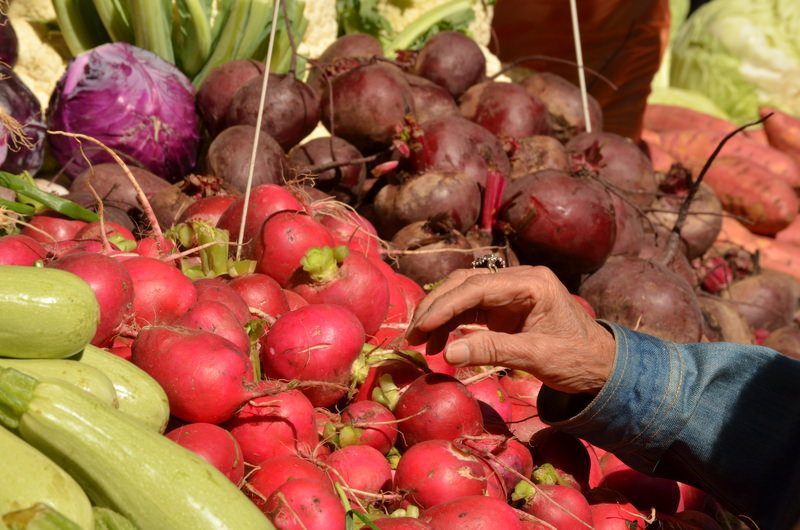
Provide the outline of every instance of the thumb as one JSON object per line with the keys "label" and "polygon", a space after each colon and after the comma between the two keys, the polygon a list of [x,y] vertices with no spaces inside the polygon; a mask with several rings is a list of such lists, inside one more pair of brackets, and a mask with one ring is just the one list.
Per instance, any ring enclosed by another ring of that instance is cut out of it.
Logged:
{"label": "thumb", "polygon": [[445,359],[449,364],[458,366],[493,365],[509,366],[513,368],[530,356],[532,352],[525,352],[532,349],[532,345],[523,334],[512,334],[488,331],[482,331],[469,334],[462,338],[451,343],[445,350]]}

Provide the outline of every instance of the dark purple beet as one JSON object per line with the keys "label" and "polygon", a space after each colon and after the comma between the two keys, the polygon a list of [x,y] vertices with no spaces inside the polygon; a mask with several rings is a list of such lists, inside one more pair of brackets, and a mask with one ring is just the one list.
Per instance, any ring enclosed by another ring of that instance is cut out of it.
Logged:
{"label": "dark purple beet", "polygon": [[422,77],[406,74],[406,78],[410,86],[416,112],[416,118],[418,123],[422,123],[432,119],[444,116],[454,116],[459,115],[459,108],[452,96],[446,89]]}
{"label": "dark purple beet", "polygon": [[[92,199],[88,203],[80,201],[86,207],[95,202],[94,197],[91,192],[90,183],[105,204],[128,211],[141,209],[134,187],[120,166],[115,163],[101,163],[83,171],[73,181],[70,187],[70,194],[78,194],[82,197],[88,195]],[[147,170],[133,166],[127,166],[131,173],[149,199],[162,190],[171,186],[168,182]]]}
{"label": "dark purple beet", "polygon": [[636,205],[644,207],[652,201],[658,189],[658,182],[650,160],[633,142],[626,138],[612,133],[595,132],[578,134],[566,144],[567,151],[573,156],[573,165],[575,170],[587,169],[596,171],[600,178],[615,186],[627,196]]}
{"label": "dark purple beet", "polygon": [[[328,46],[321,56],[314,61],[310,68],[307,83],[322,96],[327,89],[327,85],[323,71],[327,74],[329,80],[340,73],[345,62],[349,62],[351,66],[355,65],[358,59],[368,59],[374,57],[383,57],[383,49],[381,44],[375,37],[365,34],[356,33],[342,36]],[[354,61],[343,61],[348,58]]]}
{"label": "dark purple beet", "polygon": [[428,121],[422,125],[423,136],[412,151],[410,163],[415,173],[433,169],[460,171],[468,175],[481,185],[485,185],[488,169],[493,168],[505,175],[510,174],[510,163],[499,139],[483,127],[460,116],[445,116]]}
{"label": "dark purple beet", "polygon": [[362,158],[360,151],[354,146],[342,138],[336,137],[326,137],[315,139],[293,148],[288,155],[292,178],[301,180],[305,177],[313,177],[315,181],[315,187],[325,192],[331,192],[338,198],[347,202],[351,202],[360,196],[362,184],[366,178],[366,167],[364,163],[345,165],[336,168],[323,171],[315,175],[308,175],[309,168],[337,161],[346,161]]}
{"label": "dark purple beet", "polygon": [[381,236],[390,237],[402,227],[417,221],[425,221],[435,217],[448,219],[451,226],[462,233],[466,233],[477,221],[481,205],[481,194],[478,186],[473,179],[463,173],[432,170],[410,178],[398,185],[388,185],[382,188],[375,198],[375,212],[380,225]]}
{"label": "dark purple beet", "polygon": [[260,77],[264,71],[264,64],[255,60],[245,59],[240,59],[227,62],[211,70],[199,89],[196,97],[197,107],[204,123],[213,136],[225,128],[225,120],[232,101],[237,90],[254,77]]}
{"label": "dark purple beet", "polygon": [[[560,76],[547,72],[541,72],[524,79],[521,83],[528,93],[542,101],[549,114],[549,124],[554,136],[563,142],[567,141],[575,135],[585,131],[586,127],[579,88]],[[602,110],[596,99],[589,94],[589,113],[593,131],[601,131],[603,126]]]}
{"label": "dark purple beet", "polygon": [[473,85],[481,81],[485,77],[486,63],[485,58],[477,43],[462,33],[448,31],[438,33],[428,40],[418,54],[414,67],[414,73],[430,80],[447,89],[453,97],[457,98]]}
{"label": "dark purple beet", "polygon": [[511,172],[510,179],[514,179],[543,170],[550,169],[564,171],[569,171],[569,157],[561,142],[550,136],[537,135],[520,139],[511,159]]}
{"label": "dark purple beet", "polygon": [[41,105],[36,97],[11,69],[4,65],[0,64],[0,108],[23,126],[22,131],[26,137],[31,147],[21,146],[17,149],[13,149],[7,130],[3,126],[2,133],[4,141],[9,147],[5,159],[0,168],[4,171],[16,174],[26,171],[34,175],[41,167],[44,159],[44,143],[46,126],[43,120]]}
{"label": "dark purple beet", "polygon": [[[309,134],[316,126],[320,117],[320,100],[315,91],[292,75],[282,74],[270,74],[269,85],[262,124],[262,129],[275,139],[287,152]],[[245,83],[237,90],[231,102],[227,116],[227,125],[256,125],[263,81],[263,75],[258,75]]]}
{"label": "dark purple beet", "polygon": [[[397,256],[397,268],[401,274],[407,276],[421,285],[433,283],[445,277],[453,271],[462,268],[470,268],[473,258],[470,244],[462,234],[432,222],[419,221],[406,226],[396,233],[392,241],[393,247],[397,250],[425,250],[425,253],[415,254],[401,254]],[[457,251],[447,251],[452,249]]]}
{"label": "dark purple beet", "polygon": [[393,65],[385,63],[377,63],[355,68],[335,78],[332,82],[331,92],[324,91],[322,105],[323,122],[332,135],[340,136],[354,145],[363,153],[369,153],[388,146],[396,133],[397,128],[402,125],[406,116],[414,113],[414,106],[410,88],[401,70]]}
{"label": "dark purple beet", "polygon": [[[229,189],[243,193],[246,187],[251,153],[255,131],[255,127],[247,125],[238,125],[228,128],[223,131],[214,139],[209,147],[206,159],[206,165],[209,172],[214,175],[223,179]],[[283,183],[285,168],[285,154],[279,144],[263,130],[259,137],[259,146],[257,154],[252,185],[257,186],[261,184]]]}
{"label": "dark purple beet", "polygon": [[643,218],[633,206],[614,193],[610,193],[614,207],[616,223],[616,239],[611,254],[616,255],[637,256],[642,248],[644,243],[645,236],[643,226]]}
{"label": "dark purple beet", "polygon": [[530,95],[518,84],[502,82],[486,82],[470,87],[460,98],[460,111],[463,116],[477,123],[496,135],[514,138],[522,138],[535,135],[545,134],[549,133],[548,116],[546,109],[541,101]]}
{"label": "dark purple beet", "polygon": [[510,224],[515,249],[521,257],[532,263],[550,266],[562,273],[575,274],[590,272],[602,266],[612,249],[615,241],[616,227],[612,200],[602,186],[592,179],[573,177],[563,171],[546,170],[511,181],[504,193],[504,202],[507,206],[502,217]]}

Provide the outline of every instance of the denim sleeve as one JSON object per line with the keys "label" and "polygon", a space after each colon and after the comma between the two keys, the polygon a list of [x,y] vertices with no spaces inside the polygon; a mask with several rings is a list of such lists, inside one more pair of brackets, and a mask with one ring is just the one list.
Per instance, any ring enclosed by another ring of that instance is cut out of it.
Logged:
{"label": "denim sleeve", "polygon": [[700,487],[717,498],[735,514],[750,516],[764,529],[788,529],[800,516],[800,363],[765,347],[723,343],[675,344],[604,322],[615,335],[617,350],[612,376],[594,399],[560,393],[544,386],[539,398],[539,413],[543,421],[615,453],[630,466],[643,472],[675,479]]}

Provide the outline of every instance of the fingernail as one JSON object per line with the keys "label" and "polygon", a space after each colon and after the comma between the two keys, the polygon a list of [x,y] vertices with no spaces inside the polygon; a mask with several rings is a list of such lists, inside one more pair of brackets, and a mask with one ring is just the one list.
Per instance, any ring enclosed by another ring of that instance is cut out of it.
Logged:
{"label": "fingernail", "polygon": [[470,350],[468,344],[464,341],[455,341],[448,346],[445,352],[445,358],[448,363],[452,365],[458,366],[467,364],[469,362],[470,354]]}

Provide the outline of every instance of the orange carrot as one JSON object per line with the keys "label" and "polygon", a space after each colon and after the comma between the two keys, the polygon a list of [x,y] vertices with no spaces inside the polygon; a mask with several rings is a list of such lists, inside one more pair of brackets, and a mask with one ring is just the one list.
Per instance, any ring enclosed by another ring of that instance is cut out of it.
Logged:
{"label": "orange carrot", "polygon": [[760,266],[789,274],[800,280],[800,246],[782,242],[776,241],[760,250]]}
{"label": "orange carrot", "polygon": [[777,233],[775,239],[780,242],[784,243],[788,243],[796,245],[800,245],[800,216],[798,216],[789,226]]}
{"label": "orange carrot", "polygon": [[676,162],[674,158],[656,143],[648,142],[643,137],[642,142],[646,146],[646,151],[652,163],[653,169],[658,172],[666,172],[671,168],[672,164]]}
{"label": "orange carrot", "polygon": [[677,130],[695,129],[720,132],[726,134],[737,128],[735,124],[723,119],[683,107],[663,104],[648,104],[645,109],[644,118],[644,127],[650,130],[659,132]]}
{"label": "orange carrot", "polygon": [[716,243],[729,243],[740,247],[747,251],[752,253],[771,244],[774,241],[770,238],[753,234],[746,226],[734,218],[730,217],[724,217],[721,230],[716,239]]}
{"label": "orange carrot", "polygon": [[794,159],[797,164],[800,165],[800,119],[791,116],[775,109],[769,108],[762,108],[760,112],[762,117],[771,112],[775,114],[765,122],[764,126],[770,145],[786,154]]}

